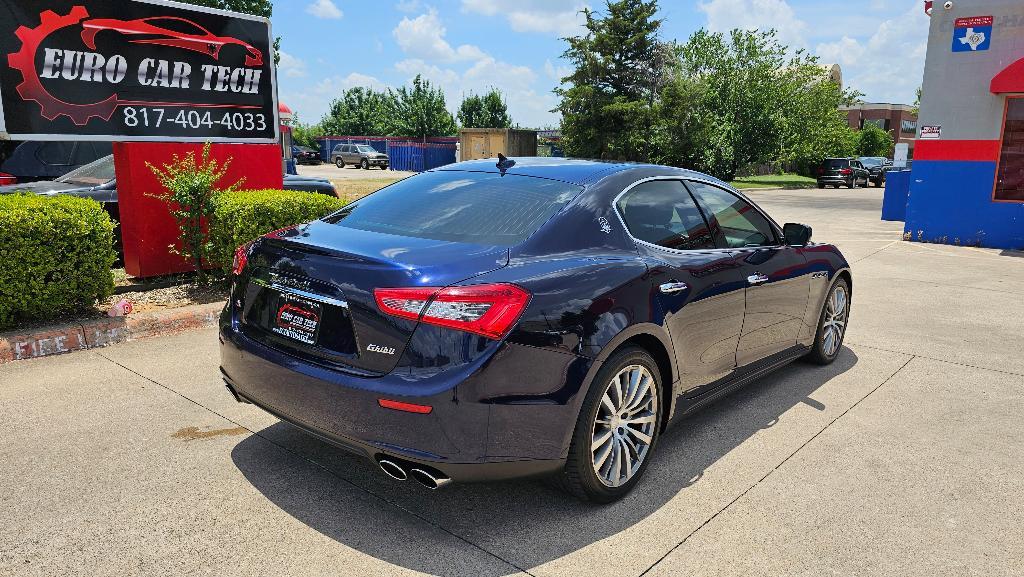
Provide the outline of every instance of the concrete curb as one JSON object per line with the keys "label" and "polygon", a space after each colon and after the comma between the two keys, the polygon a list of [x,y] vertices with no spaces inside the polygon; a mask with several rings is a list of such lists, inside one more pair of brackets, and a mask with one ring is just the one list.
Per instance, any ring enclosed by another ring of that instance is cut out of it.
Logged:
{"label": "concrete curb", "polygon": [[221,311],[225,303],[213,303],[178,308],[169,310],[131,315],[127,317],[94,319],[86,322],[43,327],[26,331],[13,331],[0,334],[0,365],[15,361],[45,357],[98,348],[120,343],[216,326]]}

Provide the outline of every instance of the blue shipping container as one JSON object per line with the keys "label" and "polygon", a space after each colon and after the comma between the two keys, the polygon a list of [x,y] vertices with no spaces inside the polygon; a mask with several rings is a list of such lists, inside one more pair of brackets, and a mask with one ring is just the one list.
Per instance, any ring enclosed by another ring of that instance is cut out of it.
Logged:
{"label": "blue shipping container", "polygon": [[402,142],[389,142],[387,151],[390,161],[391,170],[422,172],[450,164],[455,163],[456,149],[456,144],[441,144]]}

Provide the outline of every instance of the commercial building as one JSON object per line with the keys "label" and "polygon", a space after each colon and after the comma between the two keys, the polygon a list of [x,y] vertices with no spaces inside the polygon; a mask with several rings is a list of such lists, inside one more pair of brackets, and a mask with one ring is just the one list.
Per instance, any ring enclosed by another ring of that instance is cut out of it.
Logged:
{"label": "commercial building", "polygon": [[893,136],[894,144],[907,143],[910,149],[914,151],[918,117],[911,106],[900,104],[876,103],[862,103],[854,105],[841,107],[840,110],[846,113],[850,127],[858,130],[862,129],[867,125],[872,124],[888,132]]}
{"label": "commercial building", "polygon": [[947,3],[935,2],[931,18],[922,102],[906,221],[906,234],[913,240],[1024,250],[1024,3],[1019,0],[954,0]]}

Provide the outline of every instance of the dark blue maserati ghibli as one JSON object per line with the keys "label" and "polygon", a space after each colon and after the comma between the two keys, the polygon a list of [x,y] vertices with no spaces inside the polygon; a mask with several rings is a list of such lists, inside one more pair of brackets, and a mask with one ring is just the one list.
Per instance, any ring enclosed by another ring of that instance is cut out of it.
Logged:
{"label": "dark blue maserati ghibli", "polygon": [[798,224],[778,225],[751,201],[722,182],[699,173],[660,166],[558,159],[523,158],[468,162],[447,166],[398,182],[319,221],[272,233],[237,250],[231,299],[221,319],[222,372],[231,394],[334,444],[368,458],[395,480],[413,479],[433,489],[454,482],[550,476],[579,498],[605,503],[622,497],[638,483],[667,424],[800,357],[828,365],[840,354],[850,309],[852,280],[847,262],[834,246],[810,242],[811,228]]}

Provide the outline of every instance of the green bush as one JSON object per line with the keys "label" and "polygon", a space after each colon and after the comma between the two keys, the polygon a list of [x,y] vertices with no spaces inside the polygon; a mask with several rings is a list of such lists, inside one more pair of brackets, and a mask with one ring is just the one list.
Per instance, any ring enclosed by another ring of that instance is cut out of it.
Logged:
{"label": "green bush", "polygon": [[231,266],[235,250],[240,246],[269,232],[318,219],[338,210],[346,204],[343,200],[326,195],[308,192],[273,190],[226,192],[218,196],[215,202],[213,218],[210,223],[210,240],[213,246],[212,259],[226,268]]}
{"label": "green bush", "polygon": [[99,203],[91,200],[58,195],[54,197],[19,195],[0,195],[0,328],[7,328],[23,320],[46,320],[65,314],[84,310],[110,295],[113,289],[112,267],[116,259],[114,248],[114,224]]}

